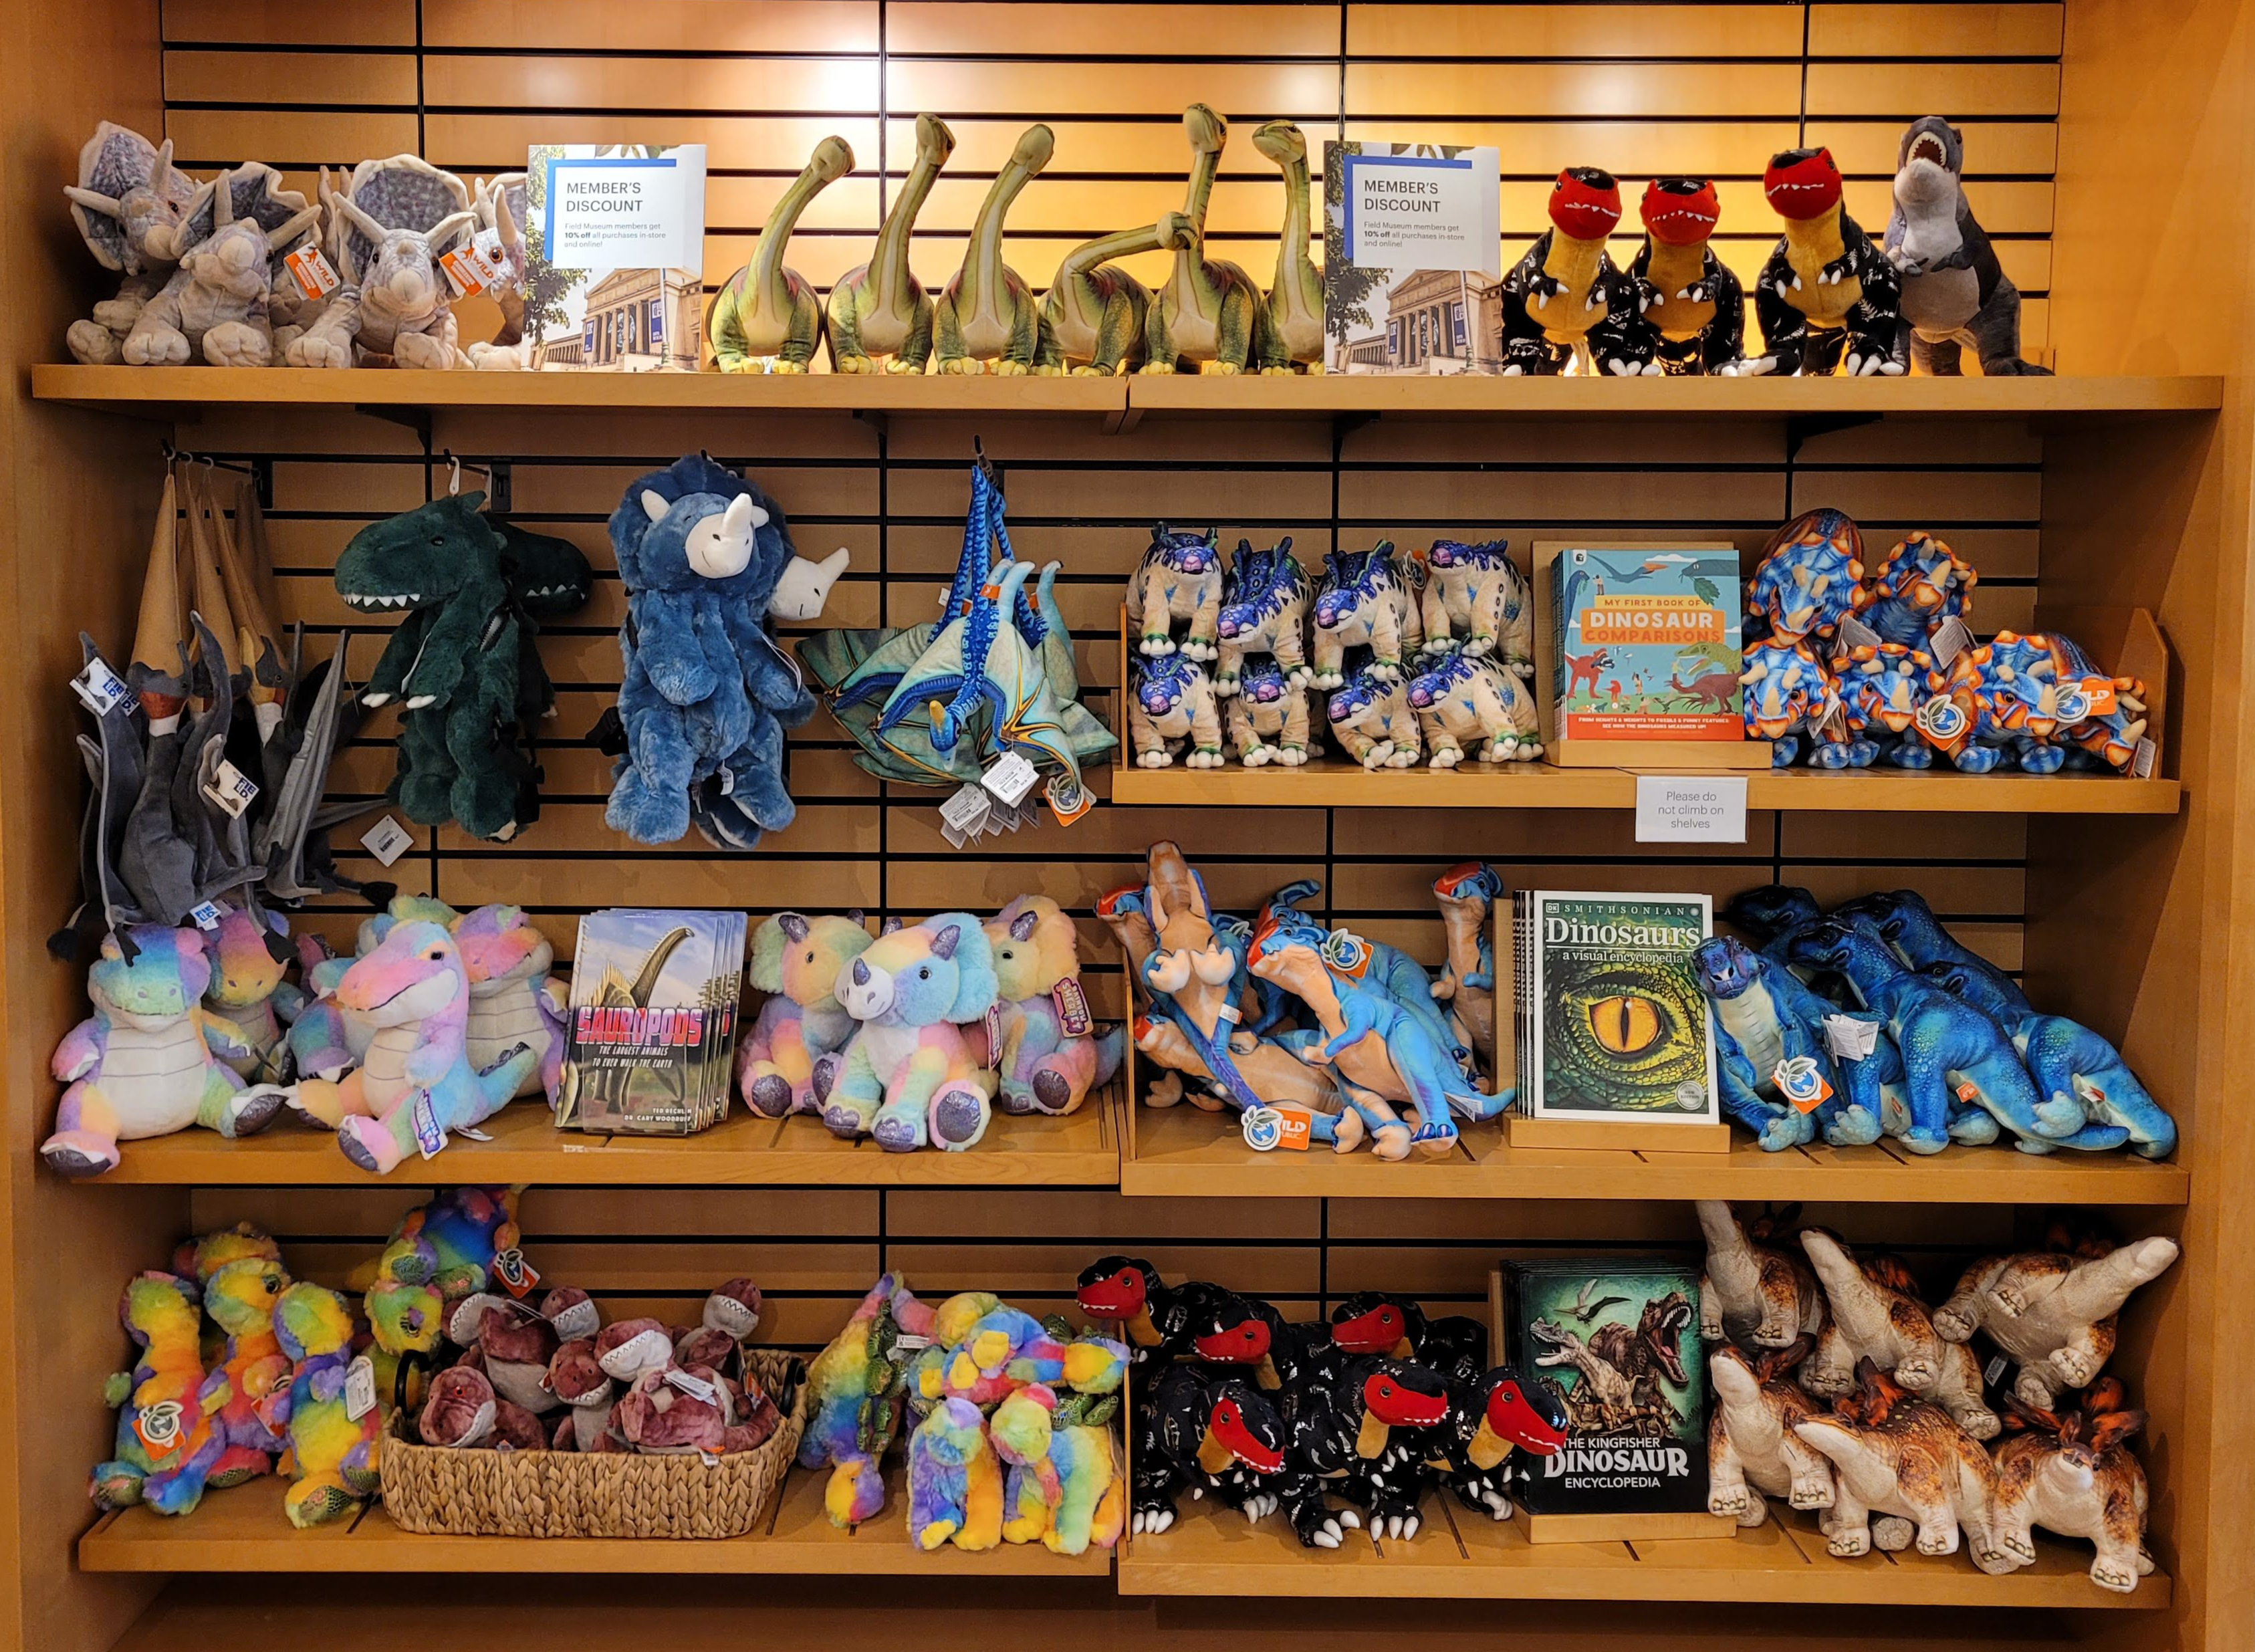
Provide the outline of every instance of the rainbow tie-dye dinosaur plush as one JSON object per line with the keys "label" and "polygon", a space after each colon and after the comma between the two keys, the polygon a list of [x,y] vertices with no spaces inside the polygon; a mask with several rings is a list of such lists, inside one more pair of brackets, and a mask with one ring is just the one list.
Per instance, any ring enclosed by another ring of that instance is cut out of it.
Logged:
{"label": "rainbow tie-dye dinosaur plush", "polygon": [[380,1489],[379,1460],[381,1409],[372,1407],[357,1420],[348,1415],[346,1389],[354,1325],[345,1297],[320,1285],[300,1282],[285,1290],[275,1311],[275,1331],[282,1352],[295,1362],[287,1395],[271,1408],[269,1422],[277,1425],[286,1420],[289,1445],[281,1470],[293,1477],[285,1498],[285,1511],[294,1526],[304,1528],[342,1519]]}
{"label": "rainbow tie-dye dinosaur plush", "polygon": [[476,908],[451,924],[467,972],[470,1002],[465,1037],[471,1064],[481,1072],[508,1059],[510,1050],[522,1046],[537,1058],[520,1079],[515,1093],[521,1096],[544,1090],[552,1101],[558,1089],[565,1039],[565,991],[550,972],[554,960],[554,946],[518,906],[496,903]]}
{"label": "rainbow tie-dye dinosaur plush", "polygon": [[277,1261],[253,1255],[225,1262],[210,1272],[203,1290],[203,1311],[227,1335],[223,1363],[207,1375],[201,1401],[224,1447],[207,1474],[207,1485],[221,1489],[270,1472],[286,1443],[260,1413],[270,1395],[289,1385],[292,1362],[282,1352],[274,1330],[274,1309],[291,1280]]}
{"label": "rainbow tie-dye dinosaur plush", "polygon": [[885,1494],[881,1464],[901,1422],[909,1362],[905,1338],[928,1336],[934,1321],[933,1310],[917,1299],[896,1274],[887,1273],[874,1285],[839,1333],[812,1361],[808,1374],[808,1418],[797,1457],[800,1468],[832,1468],[824,1498],[831,1523],[842,1529],[871,1520],[883,1509]]}
{"label": "rainbow tie-dye dinosaur plush", "polygon": [[[279,1077],[279,1058],[287,1030],[306,1001],[301,990],[284,979],[288,957],[277,957],[267,943],[268,931],[245,908],[226,907],[207,947],[215,954],[212,979],[203,996],[205,1039],[221,1060],[245,1081],[270,1081]],[[269,915],[272,933],[287,941],[287,925],[278,916]]]}
{"label": "rainbow tie-dye dinosaur plush", "polygon": [[996,1455],[1008,1466],[1001,1536],[1011,1543],[1040,1541],[1055,1552],[1078,1556],[1091,1547],[1111,1548],[1124,1525],[1126,1488],[1109,1428],[1058,1422],[1058,1397],[1048,1386],[1037,1384],[1022,1389],[997,1405],[989,1421],[989,1438]]}
{"label": "rainbow tie-dye dinosaur plush", "polygon": [[88,1488],[96,1506],[111,1510],[144,1502],[160,1515],[182,1515],[194,1509],[224,1446],[202,1404],[206,1374],[200,1347],[199,1291],[193,1281],[160,1271],[148,1271],[130,1281],[121,1300],[118,1317],[144,1352],[131,1372],[113,1374],[104,1384],[104,1401],[119,1410],[115,1458],[95,1466]]}
{"label": "rainbow tie-dye dinosaur plush", "polygon": [[930,1551],[948,1543],[970,1552],[993,1549],[1002,1538],[1004,1483],[1000,1463],[985,1431],[985,1419],[976,1405],[963,1398],[942,1399],[911,1436],[909,1451],[909,1535],[915,1546]]}

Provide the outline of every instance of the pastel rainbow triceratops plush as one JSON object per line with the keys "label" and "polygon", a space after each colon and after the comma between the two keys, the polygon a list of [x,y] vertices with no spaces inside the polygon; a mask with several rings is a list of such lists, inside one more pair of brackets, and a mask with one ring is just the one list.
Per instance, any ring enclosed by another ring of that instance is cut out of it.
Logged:
{"label": "pastel rainbow triceratops plush", "polygon": [[1090,1090],[1110,1079],[1124,1054],[1124,1031],[1117,1027],[1099,1037],[1078,975],[1078,934],[1072,921],[1053,900],[1038,895],[1016,897],[984,926],[996,974],[1002,1039],[997,1058],[997,1107],[1005,1114],[1066,1114],[1079,1108]]}
{"label": "pastel rainbow triceratops plush", "polygon": [[202,1001],[213,973],[203,938],[194,930],[146,924],[106,938],[86,982],[95,1012],[65,1037],[52,1058],[53,1074],[68,1086],[59,1107],[56,1128],[40,1147],[41,1156],[59,1174],[76,1177],[99,1175],[117,1166],[121,1142],[173,1133],[195,1123],[231,1138],[249,1135],[270,1122],[281,1107],[279,1096],[244,1095],[242,1082],[214,1051],[206,1039]]}
{"label": "pastel rainbow triceratops plush", "polygon": [[823,1114],[825,1125],[840,1136],[873,1135],[887,1150],[905,1151],[931,1144],[949,1151],[968,1149],[982,1137],[990,1116],[994,1077],[963,1033],[962,1024],[980,1022],[996,1005],[998,990],[990,944],[979,920],[966,912],[952,912],[882,935],[849,964],[838,995],[858,1023]]}
{"label": "pastel rainbow triceratops plush", "polygon": [[842,1054],[858,1023],[836,995],[844,972],[873,940],[858,913],[851,917],[809,917],[784,911],[762,923],[754,932],[748,974],[751,988],[769,995],[739,1048],[736,1063],[737,1085],[748,1107],[763,1117],[780,1117],[797,1112],[819,1112],[835,1081]]}
{"label": "pastel rainbow triceratops plush", "polygon": [[[221,1060],[246,1082],[278,1078],[279,1055],[287,1029],[306,1001],[300,989],[286,981],[288,924],[277,914],[269,914],[266,927],[244,907],[225,906],[207,948],[215,955],[211,981],[203,995],[205,1037]],[[270,932],[286,945],[280,956],[267,942]]]}
{"label": "pastel rainbow triceratops plush", "polygon": [[200,1347],[199,1291],[193,1281],[160,1271],[149,1271],[130,1281],[120,1302],[119,1319],[143,1351],[132,1371],[109,1376],[103,1388],[105,1402],[119,1410],[115,1458],[95,1466],[88,1492],[98,1507],[111,1510],[143,1502],[164,1515],[185,1515],[195,1508],[225,1443],[202,1402],[207,1375]]}
{"label": "pastel rainbow triceratops plush", "polygon": [[797,1459],[803,1470],[832,1469],[824,1502],[832,1524],[843,1529],[872,1519],[883,1509],[885,1493],[881,1465],[903,1419],[910,1355],[905,1339],[930,1335],[935,1311],[915,1297],[897,1274],[887,1273],[875,1283],[839,1332],[811,1363],[807,1376],[808,1415]]}
{"label": "pastel rainbow triceratops plush", "polygon": [[274,1406],[270,1422],[287,1426],[289,1446],[280,1469],[293,1480],[285,1495],[285,1510],[292,1525],[301,1529],[341,1520],[380,1490],[378,1455],[383,1407],[372,1408],[356,1420],[348,1415],[346,1384],[354,1335],[353,1315],[343,1296],[320,1285],[302,1281],[286,1288],[275,1309],[275,1332],[281,1351],[294,1362],[285,1402]]}
{"label": "pastel rainbow triceratops plush", "polygon": [[479,907],[452,924],[453,934],[469,981],[469,1008],[465,1036],[471,1065],[481,1072],[504,1060],[515,1048],[529,1050],[537,1058],[520,1079],[516,1093],[523,1096],[544,1090],[552,1100],[558,1092],[565,1039],[563,986],[549,973],[555,959],[553,946],[519,907],[499,903]]}
{"label": "pastel rainbow triceratops plush", "polygon": [[365,1064],[337,1086],[308,1080],[297,1086],[301,1098],[323,1088],[336,1093],[322,1101],[299,1104],[320,1118],[324,1106],[336,1108],[339,1146],[359,1166],[383,1175],[418,1149],[427,1156],[443,1147],[448,1132],[479,1124],[507,1105],[539,1061],[522,1044],[482,1074],[471,1065],[467,1042],[469,1006],[467,974],[450,933],[441,924],[420,919],[395,924],[374,951],[351,966],[335,993],[341,1009],[366,1017],[376,1029]]}

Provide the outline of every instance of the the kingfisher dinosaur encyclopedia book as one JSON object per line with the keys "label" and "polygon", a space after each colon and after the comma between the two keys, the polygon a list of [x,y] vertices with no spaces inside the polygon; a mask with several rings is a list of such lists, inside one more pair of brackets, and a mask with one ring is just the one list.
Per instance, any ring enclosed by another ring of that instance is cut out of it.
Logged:
{"label": "the kingfisher dinosaur encyclopedia book", "polygon": [[583,916],[579,926],[557,1116],[558,1126],[627,1134],[687,1135],[715,1124],[727,1113],[747,931],[745,914],[731,911],[611,909]]}
{"label": "the kingfisher dinosaur encyclopedia book", "polygon": [[1521,1459],[1514,1497],[1531,1513],[1545,1515],[1704,1513],[1709,1492],[1705,1424],[1709,1396],[1698,1332],[1698,1267],[1668,1256],[1596,1255],[1504,1263],[1506,1341],[1509,1356],[1530,1379],[1545,1382],[1558,1395],[1568,1417],[1568,1438],[1556,1456]]}

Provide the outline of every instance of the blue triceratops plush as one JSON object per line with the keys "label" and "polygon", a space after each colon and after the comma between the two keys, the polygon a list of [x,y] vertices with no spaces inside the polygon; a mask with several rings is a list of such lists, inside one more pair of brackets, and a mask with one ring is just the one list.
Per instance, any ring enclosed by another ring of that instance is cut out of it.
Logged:
{"label": "blue triceratops plush", "polygon": [[618,707],[626,745],[605,818],[639,842],[670,843],[683,837],[692,822],[719,847],[750,848],[763,832],[784,829],[796,815],[781,773],[783,731],[805,721],[814,706],[797,668],[765,629],[764,617],[812,618],[844,564],[836,555],[820,566],[795,558],[783,514],[755,486],[700,453],[635,481],[610,519],[609,531],[630,609],[621,639],[625,666]]}

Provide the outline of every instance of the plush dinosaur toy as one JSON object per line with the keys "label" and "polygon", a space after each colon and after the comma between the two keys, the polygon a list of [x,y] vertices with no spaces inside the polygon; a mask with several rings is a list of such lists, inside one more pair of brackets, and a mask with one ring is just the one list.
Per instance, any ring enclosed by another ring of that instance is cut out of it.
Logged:
{"label": "plush dinosaur toy", "polygon": [[1169,280],[1153,295],[1146,324],[1144,374],[1172,374],[1185,369],[1232,376],[1259,368],[1274,349],[1265,337],[1268,308],[1260,289],[1247,272],[1235,264],[1205,257],[1205,220],[1220,157],[1227,138],[1226,121],[1201,102],[1185,109],[1184,123],[1193,158],[1183,214],[1187,222],[1170,243],[1176,257]]}
{"label": "plush dinosaur toy", "polygon": [[806,206],[825,187],[854,169],[854,152],[842,139],[827,136],[817,144],[805,166],[777,200],[762,230],[753,261],[721,284],[708,313],[706,334],[721,372],[801,374],[808,371],[822,334],[822,307],[811,285],[783,264],[789,239]]}
{"label": "plush dinosaur toy", "polygon": [[1284,188],[1285,205],[1275,281],[1267,297],[1260,368],[1264,374],[1323,373],[1325,338],[1323,278],[1310,259],[1310,183],[1305,134],[1293,123],[1275,120],[1255,130],[1254,146],[1279,167]]}
{"label": "plush dinosaur toy", "polygon": [[275,1423],[286,1424],[290,1447],[280,1469],[293,1480],[285,1496],[285,1512],[293,1526],[302,1529],[342,1520],[380,1490],[378,1460],[382,1409],[373,1406],[357,1419],[349,1415],[346,1384],[354,1337],[353,1316],[344,1297],[322,1286],[301,1281],[286,1288],[275,1309],[275,1332],[281,1351],[294,1362],[285,1405],[277,1405]]}
{"label": "plush dinosaur toy", "polygon": [[1963,1536],[1978,1566],[1991,1572],[2009,1568],[1992,1534],[1990,1510],[1995,1480],[1993,1466],[1976,1439],[1940,1408],[1915,1397],[1868,1360],[1857,1374],[1857,1391],[1834,1410],[1792,1425],[1795,1437],[1835,1464],[1835,1502],[1827,1533],[1828,1553],[1844,1557],[1912,1546],[1926,1556],[1956,1553]]}
{"label": "plush dinosaur toy", "polygon": [[92,366],[122,362],[121,347],[145,304],[161,290],[186,247],[186,225],[202,193],[191,178],[172,166],[172,143],[152,145],[138,133],[104,120],[80,151],[77,185],[65,186],[74,221],[97,263],[121,276],[115,296],[95,304],[90,318],[72,322],[66,341],[74,360]]}
{"label": "plush dinosaur toy", "polygon": [[271,1122],[282,1106],[278,1095],[245,1094],[241,1080],[214,1052],[204,1032],[201,1001],[210,984],[211,966],[200,931],[147,924],[107,938],[86,982],[95,1013],[65,1037],[53,1057],[52,1072],[68,1086],[59,1107],[55,1130],[40,1147],[41,1156],[55,1171],[72,1177],[97,1176],[117,1166],[122,1141],[173,1133],[194,1123],[232,1139],[255,1133]]}
{"label": "plush dinosaur toy", "polygon": [[1026,185],[1045,167],[1054,153],[1054,136],[1048,125],[1036,124],[1022,133],[995,179],[973,220],[963,264],[944,288],[935,309],[936,370],[943,374],[1023,376],[1031,370],[1039,341],[1040,312],[1028,283],[1002,263],[1002,234],[1008,210]]}
{"label": "plush dinosaur toy", "polygon": [[2055,1232],[2049,1249],[1979,1259],[1963,1275],[1951,1296],[1933,1316],[1934,1329],[1948,1343],[1966,1344],[1980,1331],[2018,1366],[2013,1392],[2025,1404],[2050,1407],[2066,1389],[2086,1387],[2095,1381],[2118,1344],[2118,1313],[2132,1292],[2166,1272],[2181,1253],[2176,1242],[2160,1235],[2118,1247],[2094,1235],[2069,1249],[2064,1232]]}
{"label": "plush dinosaur toy", "polygon": [[1547,205],[1551,223],[1504,278],[1501,344],[1505,375],[1557,375],[1578,358],[1587,371],[1627,376],[1663,372],[1658,355],[1659,334],[1643,315],[1638,285],[1613,264],[1605,244],[1622,215],[1619,184],[1612,173],[1595,167],[1574,167],[1560,172]]}
{"label": "plush dinosaur toy", "polygon": [[1659,334],[1656,358],[1664,372],[1675,375],[1714,373],[1743,356],[1745,315],[1744,291],[1737,275],[1718,258],[1709,244],[1719,220],[1719,200],[1711,180],[1672,176],[1651,180],[1639,206],[1647,240],[1630,265],[1629,275],[1640,284],[1644,319]]}
{"label": "plush dinosaur toy", "polygon": [[975,1054],[961,1027],[981,1021],[996,1006],[998,988],[990,944],[978,918],[955,911],[882,936],[848,964],[837,995],[858,1025],[822,1114],[829,1129],[844,1137],[871,1135],[887,1150],[907,1151],[930,1144],[952,1152],[975,1146],[989,1122],[994,1083],[987,1051]]}
{"label": "plush dinosaur toy", "polygon": [[754,931],[748,977],[753,989],[769,995],[738,1049],[736,1082],[748,1106],[762,1117],[780,1117],[797,1112],[819,1112],[836,1079],[843,1051],[858,1024],[836,995],[847,966],[870,946],[872,938],[859,916],[812,917],[785,911],[764,921]]}
{"label": "plush dinosaur toy", "polygon": [[263,925],[245,906],[223,907],[220,923],[211,933],[215,957],[212,981],[203,997],[205,1037],[221,1059],[247,1082],[279,1077],[279,1058],[287,1029],[306,1001],[299,988],[284,980],[289,953],[277,958],[266,939],[270,932],[287,943],[289,928],[278,914],[268,913]]}
{"label": "plush dinosaur toy", "polygon": [[1928,116],[1912,123],[1900,141],[1891,214],[1884,236],[1884,250],[1900,274],[1900,309],[1913,362],[1920,369],[1938,376],[1959,376],[1964,350],[1972,349],[1984,376],[2042,375],[2049,370],[2021,359],[2020,292],[2005,272],[1964,195],[1963,135],[1942,117]]}
{"label": "plush dinosaur toy", "polygon": [[[350,967],[336,990],[341,1008],[363,1016],[379,1030],[412,1027],[414,1041],[400,1060],[401,1086],[379,1114],[349,1114],[336,1125],[340,1146],[352,1162],[378,1174],[387,1174],[412,1152],[429,1156],[443,1147],[450,1132],[479,1125],[514,1098],[528,1074],[538,1072],[540,1058],[522,1044],[483,1074],[470,1065],[467,1044],[469,994],[467,972],[450,933],[439,924],[419,920],[396,924],[376,950]],[[362,1100],[374,1100],[369,1079],[380,1077],[373,1045],[369,1064],[357,1073]]]}
{"label": "plush dinosaur toy", "polygon": [[1482,1072],[1492,1077],[1497,1046],[1497,992],[1493,911],[1507,893],[1501,877],[1492,867],[1477,861],[1459,863],[1443,873],[1433,886],[1445,935],[1445,962],[1431,989],[1434,999],[1446,1005],[1452,1028],[1460,1043],[1472,1050]]}
{"label": "plush dinosaur toy", "polygon": [[1820,1511],[1820,1529],[1828,1531],[1837,1493],[1831,1461],[1795,1432],[1801,1424],[1816,1421],[1823,1414],[1803,1391],[1782,1379],[1781,1374],[1809,1346],[1804,1339],[1757,1356],[1726,1343],[1709,1355],[1709,1378],[1716,1394],[1709,1424],[1709,1511],[1751,1529],[1769,1517],[1766,1497],[1783,1498],[1794,1509]]}
{"label": "plush dinosaur toy", "polygon": [[1905,348],[1900,337],[1900,280],[1895,266],[1844,209],[1842,176],[1828,149],[1782,151],[1772,158],[1763,179],[1765,194],[1785,222],[1785,232],[1758,277],[1754,300],[1764,338],[1764,355],[1722,365],[1725,375],[1830,375],[1844,363],[1848,376],[1900,375],[1907,371]]}
{"label": "plush dinosaur toy", "polygon": [[1171,212],[1152,225],[1096,238],[1076,248],[1064,258],[1042,301],[1039,340],[1033,373],[1106,376],[1139,370],[1144,359],[1146,326],[1151,295],[1147,288],[1109,259],[1177,246],[1190,234],[1187,218]]}
{"label": "plush dinosaur toy", "polygon": [[920,113],[915,122],[916,158],[908,176],[888,208],[871,260],[840,278],[829,294],[827,344],[833,372],[865,374],[879,371],[921,376],[925,370],[933,347],[933,299],[911,271],[908,252],[914,224],[956,143],[952,131],[935,116]]}
{"label": "plush dinosaur toy", "polygon": [[537,1059],[519,1085],[520,1096],[544,1091],[552,1100],[558,1091],[565,1037],[563,986],[550,972],[554,960],[554,946],[519,907],[495,903],[464,914],[449,924],[468,978],[470,1002],[466,1036],[469,1060],[481,1072],[503,1060],[513,1048],[529,1049]]}
{"label": "plush dinosaur toy", "polygon": [[[320,213],[294,192],[273,199],[291,214],[270,224],[256,215],[236,216],[231,175],[209,194],[213,213],[210,233],[182,251],[179,265],[139,311],[119,348],[119,358],[127,365],[176,365],[199,360],[215,366],[265,367],[273,361],[273,332],[269,309],[277,260],[292,251],[314,225]],[[260,166],[261,179],[269,184],[277,175]]]}
{"label": "plush dinosaur toy", "polygon": [[933,1329],[934,1310],[916,1297],[896,1274],[887,1273],[871,1288],[839,1332],[811,1363],[807,1378],[808,1417],[797,1458],[803,1470],[831,1469],[824,1505],[832,1524],[842,1529],[873,1519],[883,1508],[885,1493],[881,1464],[902,1422],[912,1339],[926,1339]]}
{"label": "plush dinosaur toy", "polygon": [[1076,927],[1061,908],[1046,896],[1019,896],[985,925],[997,979],[1002,1044],[995,1055],[999,1085],[995,1104],[1003,1114],[1066,1114],[1079,1108],[1089,1092],[1109,1080],[1124,1054],[1124,1031],[1117,1027],[1098,1037],[1081,982]]}
{"label": "plush dinosaur toy", "polygon": [[452,287],[439,261],[474,233],[479,219],[463,179],[410,153],[359,163],[342,190],[332,189],[325,171],[320,192],[336,225],[337,266],[348,286],[331,296],[320,315],[285,351],[288,365],[313,368],[347,368],[356,364],[449,369],[468,364],[458,346],[459,328],[452,310]]}
{"label": "plush dinosaur toy", "polygon": [[620,638],[625,667],[617,710],[625,743],[605,819],[641,843],[678,841],[692,823],[718,847],[748,848],[767,831],[783,830],[796,816],[781,773],[782,732],[805,721],[814,706],[796,668],[765,627],[796,559],[782,511],[755,486],[699,453],[631,483],[608,524],[629,607]]}
{"label": "plush dinosaur toy", "polygon": [[2127,1594],[2156,1566],[2144,1540],[2150,1495],[2145,1472],[2125,1442],[2145,1424],[2144,1411],[2124,1409],[2121,1385],[2108,1378],[2083,1396],[2081,1405],[2059,1416],[2048,1409],[2012,1404],[2008,1425],[2019,1430],[1995,1452],[1996,1475],[1992,1501],[1992,1540],[2015,1567],[2035,1564],[2033,1526],[2092,1542],[2096,1552],[2089,1576],[2101,1588]]}
{"label": "plush dinosaur toy", "polygon": [[225,1440],[204,1407],[206,1371],[200,1346],[199,1290],[193,1281],[159,1271],[140,1274],[129,1284],[120,1302],[119,1318],[143,1352],[132,1371],[109,1376],[104,1387],[104,1402],[119,1409],[116,1456],[94,1469],[89,1493],[98,1507],[110,1510],[144,1502],[160,1515],[190,1514],[200,1501],[211,1469],[222,1455]]}
{"label": "plush dinosaur toy", "polygon": [[207,1485],[221,1489],[270,1472],[285,1441],[262,1414],[271,1395],[288,1388],[292,1360],[282,1353],[274,1332],[274,1310],[291,1279],[277,1260],[263,1255],[246,1255],[211,1269],[201,1282],[204,1314],[226,1335],[222,1360],[207,1376],[200,1402],[224,1447],[208,1472]]}

